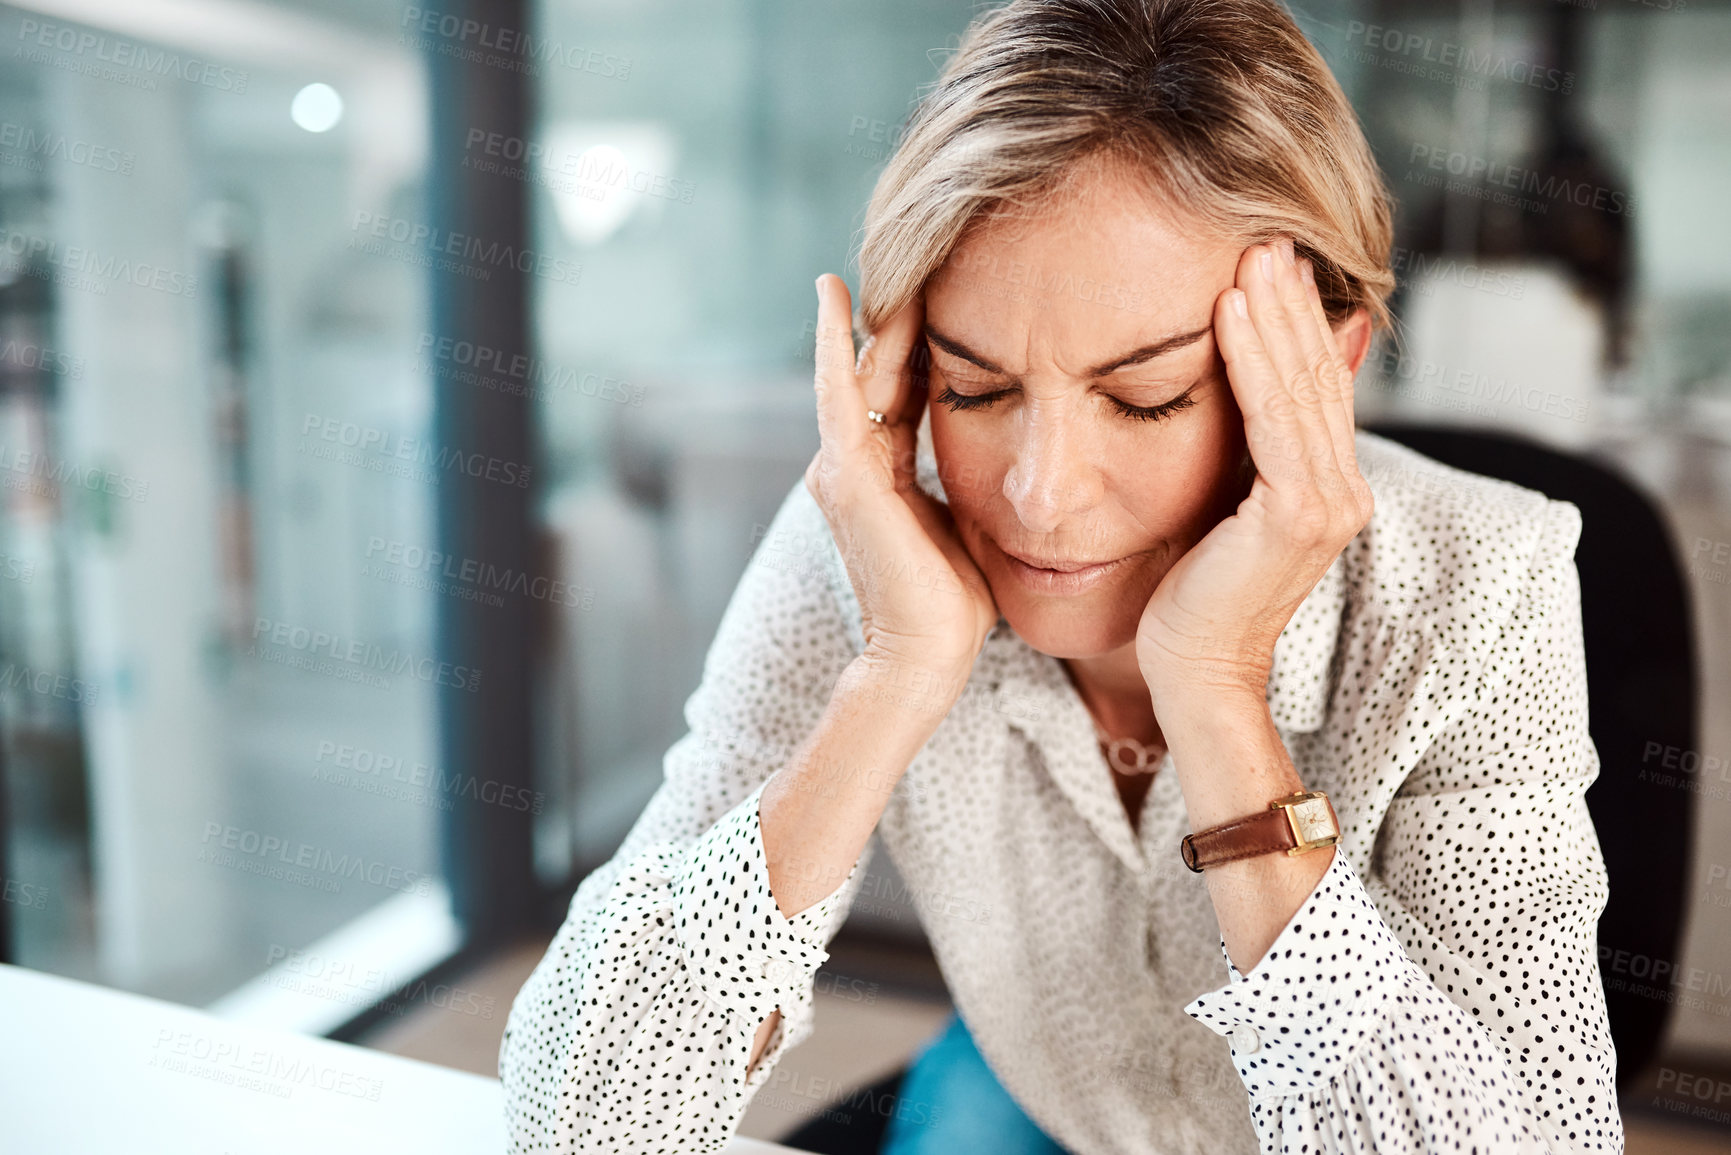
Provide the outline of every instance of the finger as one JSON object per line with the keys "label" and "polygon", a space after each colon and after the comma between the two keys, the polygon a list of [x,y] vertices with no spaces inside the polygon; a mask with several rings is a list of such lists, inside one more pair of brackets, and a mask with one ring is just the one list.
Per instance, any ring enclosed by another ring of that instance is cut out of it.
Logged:
{"label": "finger", "polygon": [[1319,287],[1316,283],[1313,263],[1307,258],[1300,263],[1301,277],[1305,280],[1311,312],[1338,367],[1337,387],[1336,392],[1339,401],[1346,451],[1343,456],[1337,444],[1337,455],[1344,465],[1349,462],[1356,468],[1355,376],[1348,366],[1321,300]]}
{"label": "finger", "polygon": [[1257,273],[1249,292],[1251,320],[1257,325],[1278,377],[1297,406],[1299,421],[1306,435],[1305,457],[1320,475],[1336,473],[1335,437],[1329,425],[1331,404],[1326,401],[1321,377],[1330,372],[1326,348],[1311,327],[1303,282],[1299,276],[1291,239],[1283,236],[1267,246],[1268,254],[1258,254]]}
{"label": "finger", "polygon": [[1335,457],[1334,440],[1324,415],[1320,391],[1292,324],[1292,304],[1287,293],[1298,284],[1295,265],[1288,265],[1284,245],[1272,243],[1251,247],[1241,262],[1239,287],[1247,293],[1249,318],[1254,324],[1280,390],[1290,401],[1298,442],[1285,453],[1311,472],[1312,483],[1320,487],[1338,479],[1339,467]]}
{"label": "finger", "polygon": [[916,487],[918,430],[927,404],[927,375],[930,360],[922,338],[924,315],[923,293],[918,293],[868,339],[860,351],[855,376],[870,407],[886,415],[884,422],[872,425],[872,432],[887,432],[892,469],[898,489],[910,490]]}
{"label": "finger", "polygon": [[[1340,399],[1343,365],[1317,289],[1311,261],[1300,258],[1294,261],[1276,261],[1276,287],[1286,308],[1286,322],[1303,366],[1302,377],[1316,392],[1316,413],[1328,435],[1329,457],[1316,456],[1317,482],[1338,496],[1351,489],[1349,462],[1355,461],[1351,424]],[[1283,247],[1285,255],[1292,256],[1289,240]]]}
{"label": "finger", "polygon": [[857,452],[869,436],[866,406],[853,371],[855,358],[851,325],[851,297],[844,280],[826,272],[816,280],[819,304],[815,338],[815,363],[814,386],[820,437],[823,442],[848,455]]}
{"label": "finger", "polygon": [[912,404],[914,368],[909,362],[923,331],[923,298],[918,294],[876,332],[861,350],[856,378],[860,383],[867,406],[885,414],[888,424],[904,423],[911,417],[917,425],[920,413]]}
{"label": "finger", "polygon": [[1304,362],[1308,367],[1319,397],[1320,412],[1330,435],[1334,459],[1341,468],[1353,458],[1352,430],[1347,410],[1341,405],[1342,373],[1344,366],[1314,283],[1314,267],[1307,258],[1300,258],[1292,265],[1280,264],[1279,288],[1288,308],[1288,320]]}
{"label": "finger", "polygon": [[1259,475],[1283,490],[1295,480],[1295,462],[1290,451],[1302,444],[1302,433],[1297,423],[1296,406],[1277,379],[1272,363],[1255,324],[1249,319],[1246,294],[1237,286],[1226,290],[1217,298],[1213,323],[1217,346],[1227,369],[1228,380],[1245,421],[1246,442]]}

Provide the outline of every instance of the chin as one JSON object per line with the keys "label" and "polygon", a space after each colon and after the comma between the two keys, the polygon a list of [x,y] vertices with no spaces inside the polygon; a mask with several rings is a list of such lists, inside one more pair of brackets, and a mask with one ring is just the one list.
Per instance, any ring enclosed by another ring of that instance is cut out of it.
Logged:
{"label": "chin", "polygon": [[995,590],[999,612],[1019,637],[1035,650],[1055,658],[1078,659],[1098,657],[1134,643],[1140,615],[1139,607],[1124,605],[1122,598],[1094,597],[1071,599],[1031,599],[1017,591],[999,596]]}

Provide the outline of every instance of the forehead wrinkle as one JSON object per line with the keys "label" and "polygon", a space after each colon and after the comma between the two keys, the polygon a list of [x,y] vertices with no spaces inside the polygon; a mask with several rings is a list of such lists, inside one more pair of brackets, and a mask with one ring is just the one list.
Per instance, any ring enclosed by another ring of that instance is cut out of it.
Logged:
{"label": "forehead wrinkle", "polygon": [[1030,324],[1023,363],[1032,366],[1036,345],[1043,349],[1046,359],[1066,381],[1091,382],[1101,380],[1118,371],[1142,368],[1158,369],[1192,360],[1183,355],[1206,347],[1212,332],[1212,323],[1204,323],[1190,328],[1178,328],[1150,341],[1135,334],[1121,342],[1111,338],[1110,346],[1104,340],[1087,354],[1087,363],[1083,365],[1068,364],[1058,348],[1063,335],[1052,336],[1050,323],[1039,327],[1046,331],[1036,336],[1036,324]]}
{"label": "forehead wrinkle", "polygon": [[[936,290],[959,306],[952,318],[940,317],[942,335],[961,346],[1002,333],[1014,343],[1016,326],[1023,328],[1020,365],[1007,366],[1010,345],[969,349],[989,364],[987,371],[1017,378],[1040,372],[1033,359],[1040,354],[1067,380],[1097,381],[1112,371],[1144,367],[1157,372],[1180,360],[1188,365],[1198,347],[1206,354],[1211,344],[1213,296],[1210,272],[1191,259],[1156,260],[1165,267],[1157,288],[1147,277],[1145,261],[1142,276],[1131,276],[1112,255],[1075,253],[1061,238],[1037,234],[1008,245],[991,243],[997,238],[975,238],[983,251],[1009,250],[993,257],[994,267],[1007,260],[1035,268],[1084,268],[1100,283],[1132,285],[1142,300],[1121,310],[1108,304],[1042,288],[1029,294],[1026,287],[1007,298],[988,289],[992,276],[976,272],[972,246],[958,249],[939,271]],[[1067,357],[1056,346],[1074,344],[1075,337],[1088,338],[1091,348],[1085,364]],[[1064,221],[1059,233],[1104,229],[1109,221]],[[981,332],[944,332],[952,323],[983,324]],[[1171,343],[1160,355],[1132,361],[1136,354],[1161,343]],[[1181,258],[1190,254],[1160,251],[1159,258]],[[1097,346],[1092,339],[1100,331],[1119,334],[1101,337]],[[1054,259],[1054,246],[1066,252]]]}
{"label": "forehead wrinkle", "polygon": [[[1080,373],[1070,372],[1052,358],[1062,374],[1072,379],[1097,380],[1120,370],[1148,365],[1171,364],[1183,353],[1194,349],[1207,350],[1212,331],[1211,323],[1177,333],[1123,352]],[[928,320],[922,327],[928,339],[948,354],[969,362],[985,370],[1016,378],[1026,376],[1027,372],[1017,373],[1003,367],[984,351],[971,348],[957,338],[940,331]],[[1027,325],[1023,364],[1033,364],[1036,341],[1035,325]]]}

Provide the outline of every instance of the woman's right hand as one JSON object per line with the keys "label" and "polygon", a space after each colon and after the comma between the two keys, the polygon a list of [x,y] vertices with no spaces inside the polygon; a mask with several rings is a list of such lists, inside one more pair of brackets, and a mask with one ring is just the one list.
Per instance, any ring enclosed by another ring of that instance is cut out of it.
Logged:
{"label": "woman's right hand", "polygon": [[[923,331],[923,300],[918,296],[867,341],[857,358],[853,347],[851,295],[842,278],[827,273],[818,278],[815,390],[821,445],[805,473],[805,484],[824,513],[845,564],[860,606],[867,659],[940,681],[942,692],[957,696],[999,615],[988,584],[961,542],[947,507],[921,490],[914,479],[917,432],[927,404],[927,381],[909,362]],[[867,418],[868,407],[887,415],[881,425]]]}

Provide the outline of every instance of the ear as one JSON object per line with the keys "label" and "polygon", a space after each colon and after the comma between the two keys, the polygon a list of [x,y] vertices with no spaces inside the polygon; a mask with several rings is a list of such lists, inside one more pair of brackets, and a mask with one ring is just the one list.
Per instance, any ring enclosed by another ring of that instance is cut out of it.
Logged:
{"label": "ear", "polygon": [[1362,308],[1355,311],[1344,320],[1332,326],[1336,341],[1350,371],[1355,377],[1368,354],[1372,333],[1372,325],[1368,312]]}

